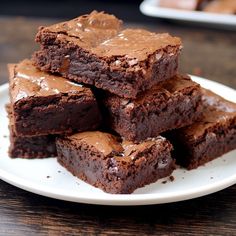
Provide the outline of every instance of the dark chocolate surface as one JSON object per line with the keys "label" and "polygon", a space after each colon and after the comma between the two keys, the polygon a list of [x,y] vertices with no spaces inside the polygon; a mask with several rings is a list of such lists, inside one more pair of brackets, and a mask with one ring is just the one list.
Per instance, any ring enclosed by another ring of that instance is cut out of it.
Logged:
{"label": "dark chocolate surface", "polygon": [[[177,75],[172,78],[152,87],[152,88],[139,95],[136,99],[129,99],[119,98],[118,96],[113,96],[116,98],[120,100],[120,104],[126,107],[126,105],[129,109],[133,109],[138,105],[142,105],[148,107],[153,100],[153,99],[158,98],[158,101],[163,101],[167,100],[171,97],[177,95],[185,90],[195,88],[200,88],[199,84],[191,80],[191,78],[187,75],[179,75],[181,74]],[[111,94],[110,97],[113,97]]]}
{"label": "dark chocolate surface", "polygon": [[167,136],[174,145],[175,154],[177,161],[180,164],[189,169],[193,169],[198,167],[236,148],[236,104],[226,100],[210,91],[202,88],[203,94],[203,103],[204,105],[202,117],[191,125],[186,127],[169,132]]}
{"label": "dark chocolate surface", "polygon": [[89,146],[93,146],[95,148],[105,156],[109,156],[108,155],[117,153],[118,154],[122,152],[124,150],[123,149],[120,143],[117,139],[118,138],[108,133],[104,133],[99,131],[96,131],[92,132],[85,132],[74,134],[70,136],[69,136],[66,138],[73,142],[84,142],[88,144]]}
{"label": "dark chocolate surface", "polygon": [[189,76],[185,75],[178,75],[153,87],[149,90],[144,92],[137,97],[137,99],[126,99],[113,95],[105,95],[105,97],[102,101],[104,108],[104,118],[107,124],[119,134],[129,140],[138,141],[143,140],[149,137],[154,137],[163,132],[173,129],[179,128],[190,124],[201,115],[202,107],[200,86],[191,80]]}
{"label": "dark chocolate surface", "polygon": [[29,137],[20,137],[15,134],[13,120],[13,115],[11,109],[11,108],[8,103],[6,107],[6,109],[8,114],[9,122],[10,143],[9,150],[9,156],[12,158],[27,158],[25,159],[42,158],[54,157],[57,155],[56,146],[55,139],[56,141],[56,136],[52,135],[41,136]]}
{"label": "dark chocolate surface", "polygon": [[139,92],[149,89],[154,85],[168,79],[177,74],[179,55],[182,47],[181,40],[166,33],[157,34],[141,29],[128,29],[120,30],[120,21],[112,15],[97,12],[93,12],[87,15],[84,15],[70,21],[47,27],[41,27],[36,36],[36,41],[41,45],[40,50],[35,52],[32,58],[35,64],[39,69],[47,72],[58,73],[69,80],[94,86],[110,92],[122,97],[131,98],[135,98]]}
{"label": "dark chocolate surface", "polygon": [[74,83],[63,78],[59,76],[57,76],[40,71],[34,66],[30,60],[26,59],[17,64],[9,64],[10,82],[11,91],[10,89],[11,100],[13,103],[18,101],[24,98],[33,97],[45,97],[62,93],[86,93],[92,95],[91,90],[79,84]]}
{"label": "dark chocolate surface", "polygon": [[[148,31],[140,29],[126,29],[122,30],[122,21],[118,19],[113,15],[108,14],[94,11],[88,15],[84,15],[69,21],[42,28],[40,31],[58,33],[58,39],[64,39],[69,41],[86,49],[100,57],[124,56],[130,59],[135,59],[138,61],[142,61],[160,49],[166,48],[168,46],[180,46],[181,42],[179,38],[170,36],[169,34],[160,34],[152,33]],[[133,60],[131,63],[136,64]],[[161,55],[156,55],[159,56],[161,59]]]}
{"label": "dark chocolate surface", "polygon": [[130,141],[124,140],[122,141],[114,135],[108,133],[97,131],[89,131],[85,132],[74,134],[70,136],[65,137],[72,142],[83,142],[90,146],[94,147],[96,149],[100,152],[105,156],[112,156],[116,157],[117,156],[121,156],[121,159],[130,159],[131,162],[134,158],[135,154],[144,150],[144,149],[153,145],[162,145],[165,138],[158,136],[155,138],[149,139],[139,143],[134,143]]}
{"label": "dark chocolate surface", "polygon": [[192,125],[185,128],[183,128],[184,132],[185,135],[193,141],[197,139],[205,134],[207,130],[209,130],[217,124],[219,124],[223,126],[227,126],[229,119],[236,119],[236,104],[226,100],[225,99],[210,91],[211,90],[202,89],[203,93],[203,102],[204,106],[203,115],[201,119]]}
{"label": "dark chocolate surface", "polygon": [[80,133],[62,138],[57,139],[58,162],[76,176],[90,184],[103,190],[109,193],[131,193],[136,189],[151,183],[163,177],[170,175],[175,168],[175,163],[170,154],[172,146],[166,139],[160,136],[137,143],[130,142],[122,140],[113,135],[98,131],[93,132],[88,132]]}
{"label": "dark chocolate surface", "polygon": [[74,131],[78,131],[93,130],[99,126],[101,119],[100,114],[95,97],[90,89],[71,82],[61,77],[42,72],[35,68],[29,60],[25,60],[17,64],[9,66],[10,82],[10,91],[11,108],[13,112],[13,118],[14,130],[17,136],[38,136],[52,134],[59,134],[70,133]]}

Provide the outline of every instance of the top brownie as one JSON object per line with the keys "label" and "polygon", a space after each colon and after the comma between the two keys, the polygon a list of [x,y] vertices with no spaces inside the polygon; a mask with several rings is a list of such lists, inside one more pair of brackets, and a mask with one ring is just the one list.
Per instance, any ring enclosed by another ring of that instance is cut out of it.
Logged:
{"label": "top brownie", "polygon": [[94,85],[122,97],[131,98],[135,98],[139,92],[146,90],[159,82],[170,78],[177,73],[178,61],[178,57],[181,47],[181,42],[179,38],[173,37],[166,33],[160,34],[152,33],[148,31],[140,29],[122,29],[122,22],[114,16],[100,12],[93,11],[91,14],[84,15],[72,20],[47,27],[41,27],[36,37],[36,41],[41,44],[41,49],[33,55],[33,59],[36,66],[42,70],[59,73],[64,77],[77,82]]}
{"label": "top brownie", "polygon": [[100,124],[100,115],[95,97],[94,96],[90,89],[78,84],[76,84],[61,77],[50,74],[40,71],[34,66],[30,60],[24,60],[18,64],[9,64],[10,86],[9,90],[10,94],[11,107],[13,114],[13,121],[14,131],[17,136],[35,136],[51,134],[69,133],[75,131],[93,130]]}

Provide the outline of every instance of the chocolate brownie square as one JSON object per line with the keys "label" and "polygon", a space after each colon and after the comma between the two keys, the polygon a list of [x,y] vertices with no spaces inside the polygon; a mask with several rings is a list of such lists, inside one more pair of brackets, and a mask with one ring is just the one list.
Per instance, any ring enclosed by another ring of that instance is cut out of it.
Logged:
{"label": "chocolate brownie square", "polygon": [[167,136],[174,145],[175,155],[178,163],[189,169],[193,169],[198,167],[236,148],[236,104],[228,101],[208,90],[203,89],[203,99],[204,109],[202,118],[195,122],[191,125],[180,129],[169,132]]}
{"label": "chocolate brownie square", "polygon": [[9,105],[7,105],[6,108],[8,115],[9,121],[10,143],[9,152],[9,156],[13,158],[25,158],[27,159],[38,158],[55,157],[57,154],[56,149],[56,145],[55,140],[56,136],[52,135],[39,136],[29,137],[20,137],[15,134],[13,126],[13,119],[12,112]]}
{"label": "chocolate brownie square", "polygon": [[215,0],[207,4],[203,9],[203,11],[210,13],[214,13],[229,14],[236,14],[236,1],[234,0]]}
{"label": "chocolate brownie square", "polygon": [[159,82],[170,78],[177,73],[178,61],[178,57],[181,47],[181,42],[179,38],[173,37],[166,33],[160,34],[152,33],[146,30],[138,29],[122,29],[122,22],[114,16],[100,12],[93,11],[92,13],[78,17],[72,20],[47,27],[41,27],[36,37],[36,41],[41,45],[41,49],[33,55],[33,59],[36,66],[42,70],[59,73],[64,77],[74,81],[92,85],[115,94],[122,97],[131,98],[135,98],[139,92],[146,90]]}
{"label": "chocolate brownie square", "polygon": [[24,60],[18,64],[13,64],[9,65],[10,81],[10,93],[11,107],[13,115],[13,123],[14,131],[17,136],[37,136],[51,134],[58,134],[75,131],[93,130],[100,124],[100,115],[96,100],[90,89],[78,84],[73,83],[61,77],[42,72],[35,68],[30,60]]}
{"label": "chocolate brownie square", "polygon": [[122,140],[111,134],[98,131],[86,132],[76,134],[62,138],[58,138],[56,142],[58,155],[58,162],[63,166],[68,169],[71,173],[84,181],[109,193],[120,193],[122,194],[131,193],[138,188],[154,182],[161,178],[168,176],[172,173],[175,168],[175,162],[171,157],[172,145],[164,138],[159,136],[155,138],[146,140],[140,143],[135,143]]}
{"label": "chocolate brownie square", "polygon": [[167,8],[171,8],[185,10],[189,10],[193,11],[194,10],[198,10],[203,3],[208,1],[210,0],[159,0],[159,6]]}
{"label": "chocolate brownie square", "polygon": [[185,126],[190,124],[200,116],[202,111],[201,90],[199,85],[191,80],[189,76],[185,75],[177,75],[168,80],[163,82],[140,94],[135,100],[122,98],[109,94],[102,99],[103,113],[106,120],[106,124],[127,140],[138,141],[144,140],[149,137],[154,137],[163,132]]}

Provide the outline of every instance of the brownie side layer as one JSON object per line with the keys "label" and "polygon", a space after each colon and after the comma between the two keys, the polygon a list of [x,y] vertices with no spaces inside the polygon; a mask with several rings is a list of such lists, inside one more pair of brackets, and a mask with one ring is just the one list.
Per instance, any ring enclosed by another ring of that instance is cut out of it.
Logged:
{"label": "brownie side layer", "polygon": [[9,156],[13,158],[24,158],[28,159],[37,158],[41,158],[54,157],[57,155],[55,139],[56,137],[53,135],[42,136],[28,137],[20,137],[16,135],[13,128],[12,120],[12,114],[9,104],[8,106],[7,104],[6,109],[8,113],[9,123],[10,142],[9,151]]}
{"label": "brownie side layer", "polygon": [[[214,132],[205,133],[207,134],[198,140],[194,143],[188,143],[188,141],[176,136],[172,136],[171,140],[175,148],[175,156],[179,164],[184,167],[190,170],[198,167],[216,158],[221,156],[226,153],[236,148],[236,127],[235,129],[236,120],[234,120],[231,125],[229,123],[229,127],[232,126],[232,128],[228,128],[216,127],[215,128]],[[179,138],[179,143],[178,141]]]}
{"label": "brownie side layer", "polygon": [[74,94],[56,95],[47,98],[28,98],[21,101],[13,105],[15,122],[14,123],[14,128],[18,136],[37,136],[41,135],[54,134],[71,133],[74,131],[78,131],[93,130],[98,127],[98,125],[100,122],[99,112],[97,107],[96,102],[93,98],[81,96]]}
{"label": "brownie side layer", "polygon": [[117,96],[109,95],[103,101],[105,108],[104,116],[107,120],[108,125],[119,134],[128,140],[137,141],[143,140],[149,137],[154,137],[165,131],[179,128],[190,124],[198,118],[200,117],[202,110],[201,93],[200,86],[194,82],[187,76],[182,76],[178,75],[142,94],[135,100],[122,99]]}
{"label": "brownie side layer", "polygon": [[[133,150],[129,154],[125,153],[130,147],[128,147],[126,151],[122,150],[118,151],[111,149],[112,151],[108,154],[104,154],[103,150],[99,150],[92,144],[83,140],[77,141],[65,138],[63,139],[57,139],[58,162],[76,176],[90,184],[101,189],[106,192],[116,194],[124,194],[131,193],[138,188],[154,182],[159,179],[170,175],[175,168],[174,160],[172,159],[170,154],[172,147],[170,143],[166,140],[161,141],[158,145],[154,143],[150,145],[150,141],[144,142],[133,147],[130,148]],[[112,137],[107,144],[109,147],[114,140]],[[104,137],[100,136],[99,135],[100,141],[104,140]]]}
{"label": "brownie side layer", "polygon": [[98,127],[101,119],[96,100],[90,89],[66,80],[63,78],[41,72],[36,69],[29,60],[24,60],[18,64],[9,66],[10,78],[10,88],[11,108],[13,112],[13,122],[14,130],[17,136],[37,136],[51,134],[69,133],[73,131],[79,131],[92,130]]}
{"label": "brownie side layer", "polygon": [[[164,55],[162,60],[152,65],[152,67],[145,67],[151,64],[150,63],[152,57],[141,65],[139,66],[144,69],[146,76],[136,72],[133,68],[121,70],[113,70],[111,64],[118,60],[115,58],[111,58],[111,62],[105,59],[101,60],[92,55],[90,55],[81,49],[73,45],[67,43],[55,42],[58,45],[51,45],[42,49],[34,54],[33,58],[35,65],[43,71],[55,73],[60,73],[62,76],[75,82],[88,84],[108,91],[122,97],[131,98],[135,98],[137,94],[150,88],[157,83],[170,78],[177,73],[178,63],[178,53],[175,48],[170,48],[166,51],[160,52]],[[125,64],[126,58],[119,58],[120,64]],[[66,59],[66,55],[70,55],[70,60]],[[170,54],[175,54],[171,56]]]}
{"label": "brownie side layer", "polygon": [[[36,66],[44,71],[49,71],[53,73],[59,73],[64,77],[74,81],[96,86],[97,87],[126,98],[135,98],[139,92],[149,89],[154,85],[160,82],[170,78],[177,73],[178,63],[178,57],[180,52],[181,44],[180,40],[167,34],[156,34],[143,30],[136,30],[128,29],[121,31],[115,27],[115,35],[104,36],[103,40],[99,39],[97,44],[95,36],[92,43],[85,43],[80,38],[80,34],[90,42],[91,39],[80,28],[76,28],[80,33],[75,33],[71,34],[71,27],[75,25],[70,26],[71,22],[76,21],[80,22],[80,17],[68,22],[49,27],[42,27],[39,31],[36,37],[36,41],[41,44],[41,49],[33,55],[33,60]],[[97,33],[97,27],[89,28],[91,35]],[[102,24],[103,18],[107,14],[103,14],[100,19],[95,19]],[[105,30],[98,29],[103,33],[110,32],[110,30],[104,29]],[[88,14],[88,25],[91,16]],[[70,31],[66,27],[67,23]],[[154,42],[157,41],[156,48]],[[146,51],[142,53],[142,48]],[[137,44],[136,48],[132,46]],[[140,37],[140,41],[136,40]],[[131,46],[127,46],[127,42]],[[123,51],[122,44],[125,49]],[[126,42],[125,37],[128,37]],[[153,41],[149,40],[153,38]],[[117,51],[115,45],[117,45]]]}
{"label": "brownie side layer", "polygon": [[13,158],[27,158],[25,159],[41,158],[56,157],[57,154],[56,149],[55,140],[55,136],[53,135],[42,136],[26,137],[20,137],[15,135],[13,130],[11,128],[10,133],[10,139],[9,156]]}
{"label": "brownie side layer", "polygon": [[203,115],[200,119],[189,126],[167,133],[166,136],[170,139],[174,146],[174,154],[178,163],[188,169],[194,169],[236,148],[236,104],[230,102],[207,90],[203,89],[203,100],[204,108]]}

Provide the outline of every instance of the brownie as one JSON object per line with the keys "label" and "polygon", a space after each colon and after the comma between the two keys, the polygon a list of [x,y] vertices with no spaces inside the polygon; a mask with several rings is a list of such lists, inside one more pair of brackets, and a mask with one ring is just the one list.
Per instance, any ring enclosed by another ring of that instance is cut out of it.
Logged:
{"label": "brownie", "polygon": [[11,110],[9,104],[6,108],[6,109],[8,113],[9,123],[10,139],[9,156],[13,158],[27,158],[25,159],[39,158],[54,157],[57,155],[56,148],[55,138],[57,138],[53,135],[38,136],[30,137],[20,137],[15,134],[13,127],[13,118]]}
{"label": "brownie", "polygon": [[136,141],[140,141],[150,137],[154,137],[163,132],[185,126],[190,124],[200,116],[202,111],[201,94],[201,90],[199,85],[191,80],[189,76],[185,75],[177,75],[155,86],[139,95],[139,97],[133,100],[119,97],[111,94],[104,97],[102,101],[104,117],[106,120],[106,125],[110,127],[127,140]]}
{"label": "brownie", "polygon": [[24,60],[18,64],[13,64],[9,65],[10,81],[10,95],[11,107],[13,115],[13,121],[14,131],[17,136],[37,136],[51,134],[58,134],[67,132],[91,130],[95,129],[100,124],[100,115],[96,100],[90,89],[78,84],[76,84],[61,77],[45,73],[40,71],[34,66],[30,60]]}
{"label": "brownie", "polygon": [[77,82],[92,85],[115,94],[122,97],[131,98],[135,98],[139,92],[150,88],[159,82],[170,78],[176,74],[178,65],[178,57],[181,47],[181,42],[179,38],[173,37],[166,33],[160,34],[152,33],[142,29],[122,29],[122,22],[114,16],[100,12],[93,11],[92,13],[78,17],[72,20],[47,27],[41,27],[36,36],[36,42],[40,43],[41,49],[33,55],[33,59],[36,66],[42,70],[59,73],[64,77]]}
{"label": "brownie", "polygon": [[234,0],[214,0],[204,7],[206,8],[202,9],[206,12],[213,13],[232,14],[236,14],[236,1]]}
{"label": "brownie", "polygon": [[159,0],[159,6],[167,8],[171,8],[185,10],[189,10],[193,11],[194,10],[198,10],[200,9],[202,4],[209,1],[210,0]]}
{"label": "brownie", "polygon": [[155,138],[146,140],[143,142],[135,144],[133,142],[125,141],[111,134],[98,131],[91,131],[76,134],[62,138],[58,138],[56,142],[58,154],[58,162],[67,169],[74,175],[86,182],[109,193],[120,194],[132,193],[136,189],[151,183],[159,179],[170,175],[175,168],[175,162],[171,157],[172,145],[164,138],[160,136]]}
{"label": "brownie", "polygon": [[202,118],[193,124],[191,125],[168,133],[167,136],[174,145],[175,155],[178,163],[189,169],[193,169],[198,167],[236,148],[236,104],[228,101],[208,90],[203,89],[203,99],[204,109]]}

